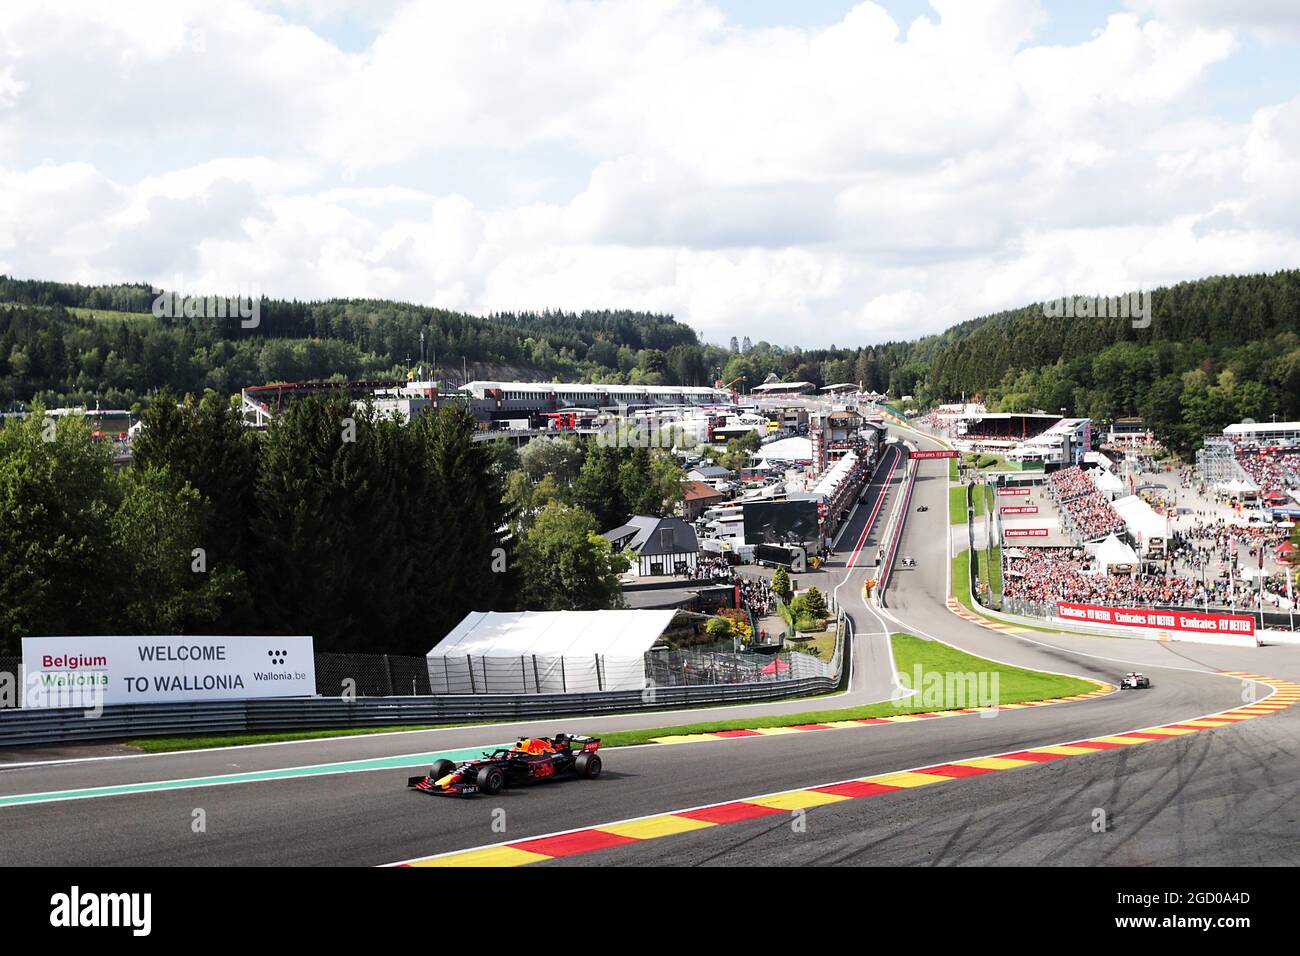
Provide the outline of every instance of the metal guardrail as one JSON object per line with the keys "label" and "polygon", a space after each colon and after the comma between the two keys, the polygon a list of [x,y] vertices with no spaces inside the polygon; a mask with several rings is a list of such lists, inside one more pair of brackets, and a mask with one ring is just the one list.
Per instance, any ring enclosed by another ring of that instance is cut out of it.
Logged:
{"label": "metal guardrail", "polygon": [[[453,723],[630,713],[688,706],[782,700],[836,691],[842,683],[852,639],[852,620],[831,600],[838,621],[835,650],[829,663],[800,653],[742,657],[686,651],[646,654],[646,674],[654,685],[643,689],[560,693],[428,693],[429,675],[426,658],[379,655],[317,655],[318,687],[337,686],[345,679],[355,692],[351,696],[163,703],[103,706],[97,713],[77,707],[44,709],[0,708],[0,747],[171,735],[232,734]],[[0,658],[0,672],[21,674],[21,658]],[[409,685],[418,692],[409,696],[392,696]],[[731,683],[697,681],[730,677]],[[772,675],[762,672],[775,662]]]}
{"label": "metal guardrail", "polygon": [[910,506],[915,482],[918,470],[916,460],[909,457],[902,493],[882,540],[885,544],[885,555],[875,591],[876,598],[882,606],[887,606],[887,590],[892,578],[893,563],[897,555],[897,549]]}
{"label": "metal guardrail", "polygon": [[253,733],[342,728],[358,728],[610,714],[669,709],[685,705],[739,703],[805,696],[836,690],[840,680],[835,676],[741,684],[670,687],[600,693],[504,696],[482,695],[344,699],[332,698],[303,698],[105,706],[97,717],[80,709],[10,710],[0,712],[0,747],[179,734]]}

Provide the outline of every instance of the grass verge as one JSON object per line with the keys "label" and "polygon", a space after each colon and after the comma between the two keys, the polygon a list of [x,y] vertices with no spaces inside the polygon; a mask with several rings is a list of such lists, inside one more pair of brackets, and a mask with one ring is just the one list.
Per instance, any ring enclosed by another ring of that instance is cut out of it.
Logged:
{"label": "grass verge", "polygon": [[[337,728],[256,734],[217,734],[202,736],[179,736],[130,739],[123,742],[126,746],[135,748],[145,753],[166,753],[228,747],[381,734],[496,725],[511,722],[503,718],[486,721],[477,721],[469,723],[418,724],[365,728]],[[809,695],[802,699],[813,701],[838,694],[845,688],[843,679],[837,690]],[[554,717],[557,726],[563,726],[565,721],[591,715],[572,714]],[[698,705],[693,710],[735,706],[730,701],[721,703]],[[828,644],[825,659],[833,655],[834,635],[832,631]]]}
{"label": "grass verge", "polygon": [[962,550],[955,555],[952,560],[952,583],[954,596],[962,606],[973,613],[977,613],[972,601],[970,586],[970,566],[971,554],[969,550]]}
{"label": "grass verge", "polygon": [[949,488],[949,519],[950,525],[960,525],[965,524],[967,519],[966,508],[966,490],[964,486]]}
{"label": "grass verge", "polygon": [[354,736],[363,736],[386,733],[441,729],[452,727],[476,726],[478,724],[438,724],[434,725],[408,725],[368,728],[343,728],[260,734],[218,734],[203,736],[142,738],[125,741],[126,745],[148,753],[157,753],[209,749],[220,747],[247,745]]}
{"label": "grass verge", "polygon": [[[944,644],[905,633],[894,633],[891,637],[895,658],[904,683],[910,686],[915,681],[919,666],[923,687],[930,682],[925,675],[987,674],[987,687],[992,687],[992,675],[997,674],[997,703],[1004,704],[1071,696],[1096,690],[1097,684],[1083,679],[1028,670],[983,659]],[[697,734],[731,730],[773,728],[834,721],[894,716],[979,705],[969,700],[937,705],[927,698],[913,706],[899,706],[889,701],[849,708],[818,710],[759,718],[742,718],[601,734],[603,746],[627,746],[651,742],[656,737]]]}
{"label": "grass verge", "polygon": [[[891,635],[895,658],[906,685],[914,683],[918,665],[924,681],[926,674],[998,674],[998,704],[1047,699],[1091,692],[1097,685],[1085,680],[1027,670],[982,659],[943,644],[904,633]],[[812,710],[790,714],[700,722],[602,734],[604,746],[625,746],[647,743],[658,737],[740,729],[755,729],[899,715],[971,706],[972,702],[955,702],[948,708],[926,700],[913,706],[899,706],[889,701],[848,708]],[[368,735],[387,732],[427,730],[479,725],[475,724],[443,724],[356,729],[338,729],[255,735],[219,735],[128,740],[129,745],[148,753],[206,749],[214,747]],[[560,717],[553,720],[560,727],[565,719]]]}

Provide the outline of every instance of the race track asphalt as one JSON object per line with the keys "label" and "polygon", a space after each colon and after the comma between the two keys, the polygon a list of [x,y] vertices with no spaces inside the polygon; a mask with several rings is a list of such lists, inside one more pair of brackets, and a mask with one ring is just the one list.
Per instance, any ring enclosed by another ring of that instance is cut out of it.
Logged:
{"label": "race track asphalt", "polygon": [[[0,807],[0,864],[112,865],[119,864],[375,865],[890,771],[1052,744],[1183,720],[1241,704],[1241,682],[1213,672],[1236,669],[1300,681],[1300,648],[1240,649],[1039,633],[1013,637],[976,626],[947,612],[946,461],[923,462],[900,553],[916,556],[918,568],[897,571],[884,620],[849,598],[869,571],[859,567],[840,595],[858,624],[854,690],[837,698],[711,710],[704,717],[791,712],[881,699],[886,631],[908,629],[1002,661],[1113,682],[1124,671],[1138,667],[1154,679],[1151,690],[996,714],[708,742],[610,749],[598,781],[568,780],[468,801],[431,797],[404,789],[404,767]],[[541,865],[758,864],[1054,864],[1294,864],[1300,854],[1299,708],[1159,742],[810,809],[798,831],[787,815],[711,828],[549,862]],[[474,728],[132,758],[0,769],[0,799],[12,795],[427,752],[504,741],[522,733],[671,725],[682,718],[642,715]],[[1112,827],[1099,835],[1090,826],[1096,809],[1105,809]],[[853,516],[859,532],[874,499]],[[194,832],[199,809],[206,829]]]}

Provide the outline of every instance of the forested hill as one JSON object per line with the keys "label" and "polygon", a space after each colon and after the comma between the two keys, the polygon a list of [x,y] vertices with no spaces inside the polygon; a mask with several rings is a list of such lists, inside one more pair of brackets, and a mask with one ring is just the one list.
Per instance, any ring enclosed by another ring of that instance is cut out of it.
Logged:
{"label": "forested hill", "polygon": [[907,360],[930,366],[921,391],[926,401],[949,401],[977,395],[999,411],[1059,410],[1104,421],[1128,415],[1142,415],[1166,442],[1184,451],[1198,445],[1202,436],[1243,418],[1300,420],[1300,271],[1285,271],[1270,275],[1224,276],[1186,282],[1152,291],[1151,323],[1144,329],[1123,318],[1047,318],[1040,304],[976,319],[914,343]]}
{"label": "forested hill", "polygon": [[475,366],[512,369],[530,377],[709,384],[713,375],[694,330],[666,315],[626,311],[500,313],[482,317],[447,310],[382,300],[335,300],[312,302],[262,299],[256,328],[243,328],[238,317],[223,319],[154,317],[154,292],[146,285],[91,286],[0,277],[0,404],[23,403],[40,396],[49,403],[99,401],[106,405],[126,405],[165,385],[179,392],[233,392],[246,385],[275,381],[396,375],[419,360],[423,331],[425,356],[440,366],[440,376],[460,380],[463,371],[474,378]]}
{"label": "forested hill", "polygon": [[979,395],[994,411],[1065,410],[1103,422],[1134,414],[1146,418],[1163,441],[1182,452],[1198,446],[1202,436],[1243,418],[1300,420],[1300,272],[1207,278],[1153,291],[1151,323],[1143,329],[1124,318],[1047,318],[1040,304],[978,318],[919,340],[849,348],[806,349],[732,338],[728,348],[700,342],[694,330],[670,316],[632,311],[534,312],[480,316],[384,300],[262,301],[258,327],[242,329],[239,319],[154,318],[154,292],[146,285],[89,286],[0,277],[0,408],[33,401],[130,406],[166,385],[180,393],[233,393],[243,386],[277,381],[396,376],[419,357],[422,330],[426,357],[437,362],[436,376],[457,385],[462,377],[576,380],[640,384],[709,385],[717,375],[746,391],[769,377],[821,385],[851,381],[926,405]]}

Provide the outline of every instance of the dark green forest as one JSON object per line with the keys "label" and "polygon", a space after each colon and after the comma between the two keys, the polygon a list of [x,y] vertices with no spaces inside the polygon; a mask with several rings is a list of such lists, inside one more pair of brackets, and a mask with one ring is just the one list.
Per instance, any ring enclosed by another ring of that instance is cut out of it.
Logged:
{"label": "dark green forest", "polygon": [[0,277],[0,406],[21,410],[39,398],[48,408],[68,403],[130,409],[166,386],[183,395],[211,390],[227,396],[248,385],[334,378],[399,377],[421,356],[421,331],[427,363],[455,385],[481,365],[508,366],[522,378],[637,384],[709,385],[721,375],[744,390],[772,375],[785,380],[864,380],[879,391],[889,387],[900,347],[813,350],[733,341],[730,348],[701,343],[693,330],[669,316],[635,312],[543,312],[479,316],[376,299],[305,302],[262,299],[257,328],[244,329],[238,319],[154,318],[151,308],[155,293],[146,285],[90,286]]}
{"label": "dark green forest", "polygon": [[1169,447],[1184,453],[1198,447],[1202,436],[1241,418],[1300,418],[1300,272],[1286,271],[1270,275],[1212,277],[1154,290],[1152,322],[1145,329],[1119,318],[1048,319],[1038,304],[974,319],[920,340],[863,347],[812,349],[732,338],[726,346],[702,343],[691,328],[670,316],[636,312],[536,312],[479,316],[382,300],[293,301],[262,299],[258,327],[246,330],[236,319],[155,318],[151,311],[154,293],[147,285],[88,286],[0,277],[0,407],[24,409],[32,402],[141,408],[163,387],[181,394],[232,394],[247,385],[333,378],[400,377],[420,356],[422,332],[426,359],[453,385],[477,366],[511,369],[512,377],[620,383],[702,385],[720,378],[743,392],[770,377],[820,385],[849,381],[923,406],[977,396],[1000,411],[1042,410],[1090,417],[1100,422],[1140,414]]}
{"label": "dark green forest", "polygon": [[601,446],[592,439],[541,439],[516,452],[507,442],[475,443],[473,416],[455,405],[404,423],[337,397],[317,396],[294,402],[263,432],[244,427],[231,404],[213,395],[179,403],[167,389],[147,410],[129,467],[116,468],[104,443],[93,441],[85,418],[46,419],[41,412],[0,426],[0,655],[17,653],[20,637],[33,634],[206,633],[312,634],[317,650],[423,654],[471,610],[587,610],[617,606],[623,560],[599,534],[635,513],[665,514],[680,497],[683,474],[665,451]]}
{"label": "dark green forest", "polygon": [[1130,320],[1116,318],[1048,319],[1038,305],[976,319],[915,343],[909,359],[929,366],[919,397],[931,403],[978,395],[997,411],[1058,410],[1104,422],[1129,415],[1142,415],[1164,443],[1183,453],[1199,446],[1202,437],[1242,418],[1292,420],[1300,419],[1300,271],[1287,271],[1269,275],[1214,277],[1153,290],[1151,325],[1136,329]]}

